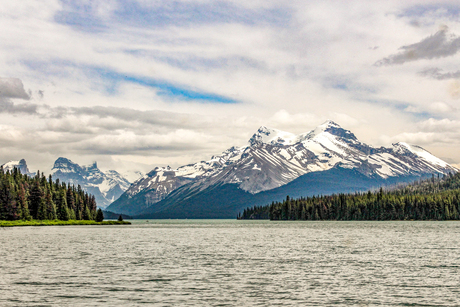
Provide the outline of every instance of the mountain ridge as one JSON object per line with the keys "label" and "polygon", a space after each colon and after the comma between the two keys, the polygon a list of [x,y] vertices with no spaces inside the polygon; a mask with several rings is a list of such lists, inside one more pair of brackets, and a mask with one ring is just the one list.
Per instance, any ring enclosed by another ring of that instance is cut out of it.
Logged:
{"label": "mountain ridge", "polygon": [[365,177],[391,181],[395,178],[414,178],[433,173],[458,172],[455,168],[421,148],[404,143],[396,143],[391,147],[374,147],[360,142],[352,132],[343,128],[330,119],[311,131],[298,135],[262,126],[250,138],[246,146],[229,148],[220,155],[214,156],[209,160],[187,165],[174,169],[167,167],[158,167],[134,183],[120,198],[110,205],[108,209],[118,213],[139,214],[158,203],[165,204],[165,199],[174,198],[176,202],[182,201],[182,197],[196,196],[212,187],[222,187],[226,185],[236,185],[238,189],[253,195],[285,186],[289,183],[309,173],[322,172],[336,168],[355,170]]}
{"label": "mountain ridge", "polygon": [[11,160],[9,162],[5,163],[2,165],[1,166],[5,172],[8,171],[12,172],[14,168],[16,168],[22,173],[20,174],[25,174],[31,176],[33,176],[37,173],[30,172],[29,170],[25,159],[21,159],[17,161]]}
{"label": "mountain ridge", "polygon": [[94,195],[96,199],[99,208],[104,208],[117,199],[128,189],[131,184],[128,180],[116,171],[111,170],[104,172],[99,169],[96,161],[87,166],[81,166],[64,157],[59,157],[54,163],[51,174],[54,178],[70,184],[79,185],[86,191]]}

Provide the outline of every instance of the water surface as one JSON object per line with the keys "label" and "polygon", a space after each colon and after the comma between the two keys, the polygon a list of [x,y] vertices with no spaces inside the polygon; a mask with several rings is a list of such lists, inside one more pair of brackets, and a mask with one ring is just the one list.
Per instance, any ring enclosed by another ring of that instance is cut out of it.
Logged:
{"label": "water surface", "polygon": [[0,228],[0,306],[326,306],[460,306],[460,222],[288,222],[213,220],[153,220],[133,222],[132,226],[64,226]]}

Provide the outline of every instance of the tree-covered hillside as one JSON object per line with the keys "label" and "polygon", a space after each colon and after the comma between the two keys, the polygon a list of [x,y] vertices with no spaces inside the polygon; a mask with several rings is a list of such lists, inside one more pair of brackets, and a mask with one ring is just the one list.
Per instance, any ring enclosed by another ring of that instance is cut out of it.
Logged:
{"label": "tree-covered hillside", "polygon": [[328,196],[318,196],[294,199],[287,197],[283,202],[274,202],[270,205],[262,206],[256,206],[248,208],[238,215],[239,219],[301,220],[460,220],[460,173],[445,175],[441,178],[434,176],[430,179],[420,180],[411,184],[384,190],[383,188],[374,192],[346,194],[336,194]]}
{"label": "tree-covered hillside", "polygon": [[8,171],[4,172],[3,168],[0,168],[0,220],[28,220],[32,219],[41,220],[92,220],[96,218],[96,202],[94,196],[84,192],[80,186],[76,187],[62,183],[59,180],[53,181],[51,176],[47,178],[39,172],[33,177],[21,174],[17,168],[14,168],[12,172]]}

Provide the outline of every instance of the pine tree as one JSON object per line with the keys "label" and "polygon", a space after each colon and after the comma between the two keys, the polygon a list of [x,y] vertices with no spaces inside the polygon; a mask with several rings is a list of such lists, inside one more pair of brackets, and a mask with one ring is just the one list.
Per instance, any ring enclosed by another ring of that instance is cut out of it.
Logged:
{"label": "pine tree", "polygon": [[54,203],[52,198],[51,193],[49,190],[47,190],[45,195],[46,211],[46,218],[50,220],[53,220],[57,218],[56,211],[56,207]]}
{"label": "pine tree", "polygon": [[58,198],[57,209],[57,215],[59,220],[68,221],[70,217],[69,214],[69,210],[67,205],[66,194],[66,190],[64,189],[60,189]]}
{"label": "pine tree", "polygon": [[104,220],[104,216],[101,208],[100,207],[97,211],[96,218],[95,217],[96,222],[102,222]]}

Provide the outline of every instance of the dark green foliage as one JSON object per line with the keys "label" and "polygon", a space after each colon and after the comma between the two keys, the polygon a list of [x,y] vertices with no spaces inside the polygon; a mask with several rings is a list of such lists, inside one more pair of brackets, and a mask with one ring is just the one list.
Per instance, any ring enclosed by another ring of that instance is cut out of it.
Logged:
{"label": "dark green foliage", "polygon": [[79,217],[79,219],[94,220],[96,216],[96,212],[97,208],[94,196],[85,193],[80,187],[76,188],[65,183],[53,182],[51,175],[47,180],[43,173],[37,172],[36,177],[30,177],[26,175],[22,175],[16,168],[10,173],[9,171],[5,172],[0,167],[0,220],[7,220],[11,221],[20,220],[60,220],[67,221]]}
{"label": "dark green foliage", "polygon": [[120,221],[123,221],[123,219],[122,215],[119,215],[118,220],[118,221],[122,222]]}
{"label": "dark green foliage", "polygon": [[99,208],[97,211],[96,217],[95,220],[97,222],[102,222],[104,219],[104,215],[102,211],[103,210]]}
{"label": "dark green foliage", "polygon": [[426,180],[420,180],[412,184],[385,190],[381,188],[374,192],[347,194],[335,194],[328,196],[317,196],[295,199],[287,198],[283,201],[264,206],[256,206],[245,209],[237,218],[242,219],[261,219],[282,220],[460,220],[460,173],[439,178],[432,177]]}

